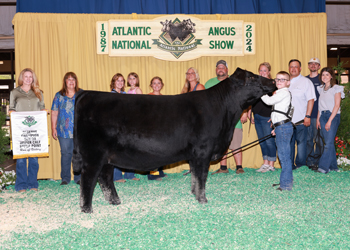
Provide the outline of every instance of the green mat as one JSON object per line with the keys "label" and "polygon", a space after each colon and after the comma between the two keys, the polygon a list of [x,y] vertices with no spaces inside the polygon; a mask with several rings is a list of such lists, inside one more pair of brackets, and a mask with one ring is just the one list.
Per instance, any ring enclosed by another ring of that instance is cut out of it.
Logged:
{"label": "green mat", "polygon": [[204,205],[199,204],[190,192],[190,177],[179,174],[170,174],[161,181],[148,181],[146,176],[139,175],[142,181],[128,181],[124,183],[115,183],[122,205],[112,206],[105,201],[99,186],[96,187],[93,199],[93,214],[84,214],[80,212],[79,201],[79,186],[72,182],[66,186],[60,186],[60,181],[43,180],[39,182],[39,192],[30,191],[23,194],[14,192],[13,187],[0,194],[0,249],[350,249],[350,243],[350,172],[333,172],[326,175],[312,172],[306,166],[294,171],[294,186],[292,191],[279,192],[271,184],[279,182],[280,169],[266,173],[258,173],[253,169],[245,169],[245,174],[237,175],[232,171],[228,174],[209,175],[206,188],[208,204]]}

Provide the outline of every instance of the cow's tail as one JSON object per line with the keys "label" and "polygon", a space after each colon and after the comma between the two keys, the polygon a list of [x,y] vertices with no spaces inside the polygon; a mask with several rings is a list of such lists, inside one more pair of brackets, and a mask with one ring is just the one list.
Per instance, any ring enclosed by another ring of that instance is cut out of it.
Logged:
{"label": "cow's tail", "polygon": [[[74,145],[72,161],[73,169],[74,174],[81,174],[81,173],[83,166],[83,159],[79,149],[79,146],[77,138],[77,133],[76,129],[74,129],[73,133],[73,141]],[[76,120],[75,121],[76,123]]]}
{"label": "cow's tail", "polygon": [[74,174],[80,174],[82,170],[83,166],[83,161],[82,156],[79,151],[81,151],[79,149],[77,137],[77,130],[76,128],[78,123],[77,120],[78,115],[77,114],[79,110],[78,109],[78,105],[77,105],[79,101],[83,95],[82,94],[86,91],[84,91],[80,89],[76,94],[75,101],[75,112],[76,114],[74,118],[74,123],[75,125],[73,131],[73,141],[74,145],[72,161],[73,169]]}
{"label": "cow's tail", "polygon": [[74,174],[81,174],[82,168],[83,168],[83,164],[82,155],[80,153],[78,148],[74,148],[73,153],[72,161],[73,169]]}

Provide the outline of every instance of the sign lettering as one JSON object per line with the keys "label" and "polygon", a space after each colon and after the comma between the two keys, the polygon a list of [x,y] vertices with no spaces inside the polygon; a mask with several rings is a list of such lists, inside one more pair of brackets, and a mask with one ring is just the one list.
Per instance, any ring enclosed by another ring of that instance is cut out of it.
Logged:
{"label": "sign lettering", "polygon": [[97,36],[97,53],[112,56],[153,56],[160,59],[174,61],[182,61],[191,60],[203,56],[243,56],[247,54],[255,54],[255,23],[247,23],[239,20],[233,21],[202,20],[190,16],[182,15],[169,15],[150,20],[112,20],[96,23]]}

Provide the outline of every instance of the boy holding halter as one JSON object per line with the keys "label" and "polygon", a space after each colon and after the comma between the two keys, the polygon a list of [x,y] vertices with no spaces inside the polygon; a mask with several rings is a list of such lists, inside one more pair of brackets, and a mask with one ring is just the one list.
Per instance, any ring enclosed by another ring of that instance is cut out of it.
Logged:
{"label": "boy holding halter", "polygon": [[276,190],[292,190],[293,184],[292,164],[290,156],[290,144],[293,133],[293,126],[291,120],[291,116],[289,116],[289,112],[291,108],[291,95],[288,89],[290,82],[290,75],[284,71],[280,71],[276,76],[276,86],[278,90],[270,98],[267,94],[261,97],[262,101],[268,105],[273,105],[273,109],[271,115],[271,120],[273,124],[274,129],[272,132],[272,134],[276,135],[276,143],[278,154],[282,169],[280,177],[280,187]]}

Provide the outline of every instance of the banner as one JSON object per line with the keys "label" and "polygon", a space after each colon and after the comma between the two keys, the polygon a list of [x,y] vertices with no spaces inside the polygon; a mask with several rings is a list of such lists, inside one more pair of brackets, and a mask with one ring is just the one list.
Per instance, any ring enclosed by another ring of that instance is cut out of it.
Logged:
{"label": "banner", "polygon": [[48,136],[47,115],[47,111],[29,111],[27,112],[13,112],[10,114],[11,120],[12,147],[13,149],[13,159],[17,159],[31,157],[49,157],[48,144]]}
{"label": "banner", "polygon": [[110,56],[153,56],[159,59],[171,61],[182,61],[191,60],[203,56],[234,56],[255,55],[255,23],[238,20],[201,20],[194,17],[183,15],[169,15],[150,20],[118,20],[98,21],[96,25],[97,49],[97,54],[107,54]]}

